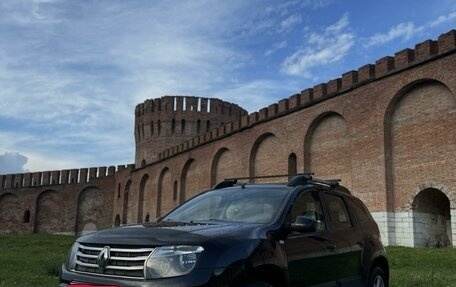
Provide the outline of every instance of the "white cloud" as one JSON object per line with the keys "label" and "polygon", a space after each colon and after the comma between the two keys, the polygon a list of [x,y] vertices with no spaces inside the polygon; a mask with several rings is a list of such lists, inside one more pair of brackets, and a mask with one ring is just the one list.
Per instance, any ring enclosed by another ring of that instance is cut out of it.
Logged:
{"label": "white cloud", "polygon": [[[242,24],[243,29],[241,35],[245,37],[250,37],[263,34],[274,35],[285,33],[290,31],[303,21],[303,16],[310,11],[315,12],[315,10],[323,8],[329,5],[334,1],[330,0],[309,0],[273,1],[264,1],[266,0],[255,3],[255,9],[250,9],[252,12],[252,17],[243,23]],[[252,1],[244,1],[248,3]]]}
{"label": "white cloud", "polygon": [[265,56],[269,56],[276,52],[277,51],[285,48],[288,47],[287,41],[282,41],[277,43],[276,43],[270,48],[272,49],[267,50],[264,54]]}
{"label": "white cloud", "polygon": [[294,14],[288,17],[280,22],[280,31],[284,31],[290,29],[301,22],[302,21],[302,17],[300,15]]}
{"label": "white cloud", "polygon": [[311,69],[319,66],[338,61],[345,57],[348,53],[350,49],[354,44],[355,38],[354,34],[350,31],[349,24],[348,15],[344,15],[338,22],[333,25],[329,26],[320,34],[315,32],[310,34],[301,48],[296,51],[282,62],[281,71],[288,75],[302,76],[308,78],[312,77]]}
{"label": "white cloud", "polygon": [[24,165],[28,162],[28,158],[25,156],[17,152],[4,152],[6,153],[0,155],[0,174],[8,174],[21,173],[26,172]]}
{"label": "white cloud", "polygon": [[51,24],[59,23],[60,22],[57,11],[53,9],[52,5],[61,1],[57,0],[48,0],[39,1],[41,0],[21,1],[10,1],[6,0],[0,2],[0,22],[13,23],[17,25],[24,26],[32,25]]}
{"label": "white cloud", "polygon": [[6,140],[0,142],[0,150],[18,150],[29,158],[27,166],[30,170],[59,169],[64,166],[99,165],[109,163],[128,163],[134,160],[134,148],[133,127],[135,105],[149,98],[161,97],[166,94],[211,95],[207,92],[224,79],[226,74],[239,68],[248,57],[226,45],[226,41],[237,18],[231,16],[248,5],[243,1],[230,4],[226,2],[184,1],[177,5],[164,0],[149,4],[118,1],[98,3],[39,1],[25,1],[18,4],[14,1],[0,2],[0,31],[5,39],[0,44],[0,110],[0,136]]}
{"label": "white cloud", "polygon": [[386,33],[382,34],[383,33],[378,33],[372,36],[364,46],[367,47],[384,44],[392,41],[396,39],[400,38],[404,40],[408,40],[415,36],[419,32],[423,29],[420,27],[415,27],[414,23],[410,22],[405,23],[401,23],[396,26],[392,28]]}
{"label": "white cloud", "polygon": [[253,81],[235,84],[231,85],[224,90],[214,94],[214,97],[226,100],[237,104],[248,111],[250,113],[258,110],[262,108],[267,107],[271,104],[277,101],[277,98],[283,98],[291,95],[290,91],[296,90],[295,83],[280,81],[278,81],[263,79]]}
{"label": "white cloud", "polygon": [[[456,11],[454,11],[446,15],[444,15],[437,17],[438,18],[426,24],[426,26],[433,27],[435,27],[447,22],[454,21],[456,20]],[[453,23],[454,25],[454,22]]]}
{"label": "white cloud", "polygon": [[[52,170],[98,166],[104,166],[121,164],[125,164],[133,162],[133,155],[132,151],[125,150],[125,146],[130,147],[135,145],[132,137],[126,137],[127,133],[124,131],[113,130],[109,133],[104,132],[98,133],[90,129],[84,130],[70,132],[72,133],[54,134],[44,137],[31,133],[21,132],[20,130],[12,132],[0,132],[0,139],[2,143],[0,151],[6,154],[11,153],[18,153],[10,151],[20,150],[20,154],[26,157],[27,161],[23,166],[22,170],[16,168],[16,172]],[[1,169],[1,158],[0,161],[0,174],[5,173]],[[133,119],[126,121],[131,124]],[[10,169],[9,173],[14,173]]]}
{"label": "white cloud", "polygon": [[[31,171],[33,172],[37,171],[56,170],[63,170],[68,169],[79,168],[92,167],[93,165],[88,166],[86,162],[82,161],[74,160],[68,160],[67,156],[63,155],[63,157],[58,156],[54,156],[50,158],[45,155],[39,154],[30,153],[28,156],[28,162],[24,167],[27,171]],[[98,163],[95,167],[99,167]]]}
{"label": "white cloud", "polygon": [[388,32],[384,33],[377,33],[372,36],[364,43],[364,47],[368,48],[369,47],[382,45],[393,41],[400,38],[403,42],[411,39],[423,33],[427,30],[452,21],[455,21],[456,17],[456,10],[446,15],[442,15],[420,26],[417,26],[412,22],[401,23],[391,28]]}

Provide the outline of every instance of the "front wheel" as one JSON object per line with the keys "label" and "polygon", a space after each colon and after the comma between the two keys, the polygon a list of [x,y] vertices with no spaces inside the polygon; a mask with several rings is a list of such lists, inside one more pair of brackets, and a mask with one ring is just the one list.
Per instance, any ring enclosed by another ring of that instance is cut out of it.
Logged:
{"label": "front wheel", "polygon": [[372,272],[370,277],[368,287],[388,287],[388,279],[386,276],[384,271],[379,267],[375,267]]}

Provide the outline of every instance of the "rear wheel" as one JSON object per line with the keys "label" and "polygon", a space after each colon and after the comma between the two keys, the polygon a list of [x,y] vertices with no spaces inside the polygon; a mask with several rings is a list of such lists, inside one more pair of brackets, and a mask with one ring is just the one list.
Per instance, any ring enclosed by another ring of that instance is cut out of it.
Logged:
{"label": "rear wheel", "polygon": [[375,267],[372,272],[370,277],[368,287],[388,287],[388,279],[385,274],[385,272],[379,267]]}

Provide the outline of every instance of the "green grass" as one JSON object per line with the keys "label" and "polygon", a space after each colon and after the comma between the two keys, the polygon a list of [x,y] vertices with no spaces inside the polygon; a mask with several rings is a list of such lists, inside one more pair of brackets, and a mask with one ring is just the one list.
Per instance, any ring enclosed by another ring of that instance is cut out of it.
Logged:
{"label": "green grass", "polygon": [[[25,287],[58,286],[58,277],[60,268],[75,237],[71,236],[45,235],[22,235],[20,236],[0,236],[0,287],[20,286]],[[390,277],[391,287],[456,287],[456,248],[435,249],[423,248],[388,247],[387,251],[390,263],[391,272]]]}
{"label": "green grass", "polygon": [[416,248],[394,247],[388,247],[387,252],[390,264],[390,287],[456,287],[456,248],[444,248],[440,249],[428,248]]}
{"label": "green grass", "polygon": [[0,236],[0,287],[20,286],[23,287],[48,286],[58,286],[58,278],[61,264],[65,259],[69,249],[75,237],[71,236],[47,235],[22,235],[18,236]]}

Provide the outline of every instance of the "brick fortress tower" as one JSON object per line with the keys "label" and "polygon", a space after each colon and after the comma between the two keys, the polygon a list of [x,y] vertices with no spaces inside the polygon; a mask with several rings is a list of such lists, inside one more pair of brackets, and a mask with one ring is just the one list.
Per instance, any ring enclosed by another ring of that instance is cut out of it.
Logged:
{"label": "brick fortress tower", "polygon": [[246,111],[237,105],[217,99],[212,99],[196,97],[176,96],[167,96],[160,98],[147,100],[143,103],[137,105],[135,112],[135,138],[136,148],[135,163],[137,168],[158,160],[158,154],[167,148],[176,146],[201,134],[221,126],[226,123],[239,120],[241,117],[247,115]]}

